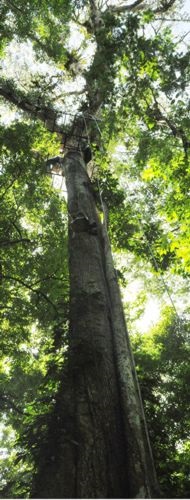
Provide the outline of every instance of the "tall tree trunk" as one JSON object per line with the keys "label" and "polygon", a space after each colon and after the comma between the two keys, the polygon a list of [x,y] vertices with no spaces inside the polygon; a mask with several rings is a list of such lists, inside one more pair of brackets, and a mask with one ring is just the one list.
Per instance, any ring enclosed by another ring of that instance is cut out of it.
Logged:
{"label": "tall tree trunk", "polygon": [[118,287],[115,277],[107,237],[103,233],[102,226],[98,218],[92,190],[83,159],[79,153],[73,152],[65,156],[64,164],[68,198],[69,224],[70,286],[70,330],[67,377],[65,389],[60,392],[50,432],[57,434],[49,448],[49,459],[45,461],[36,479],[33,498],[149,498],[153,496],[156,484],[150,451],[147,442],[143,416],[126,330]]}

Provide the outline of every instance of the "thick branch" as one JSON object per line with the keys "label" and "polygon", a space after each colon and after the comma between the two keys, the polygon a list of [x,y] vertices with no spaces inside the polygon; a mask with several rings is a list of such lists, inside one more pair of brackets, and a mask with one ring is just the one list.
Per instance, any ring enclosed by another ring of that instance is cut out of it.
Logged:
{"label": "thick branch", "polygon": [[[140,4],[144,3],[144,0],[136,0],[135,2],[129,5],[124,5],[126,4],[119,6],[115,6],[111,7],[111,11],[116,13],[120,13],[128,11],[132,11],[136,9]],[[144,4],[144,8],[146,6],[148,5]]]}
{"label": "thick branch", "polygon": [[15,88],[11,80],[2,80],[1,78],[0,85],[0,94],[4,99],[13,104],[23,111],[29,113],[33,118],[37,118],[43,121],[48,130],[55,132],[62,133],[62,127],[56,123],[58,118],[60,115],[57,111],[47,104],[44,105],[39,102],[39,97],[37,97],[35,102],[31,97],[27,95],[19,89]]}
{"label": "thick branch", "polygon": [[[149,8],[149,6],[146,2],[145,0],[137,0],[133,3],[128,5],[124,4],[119,6],[112,6],[110,10],[113,12],[118,13],[128,12],[132,12],[139,8],[139,6],[143,9]],[[159,14],[167,12],[174,4],[176,0],[162,0],[160,5],[161,6],[156,9],[152,9],[152,12],[156,14],[158,13]]]}

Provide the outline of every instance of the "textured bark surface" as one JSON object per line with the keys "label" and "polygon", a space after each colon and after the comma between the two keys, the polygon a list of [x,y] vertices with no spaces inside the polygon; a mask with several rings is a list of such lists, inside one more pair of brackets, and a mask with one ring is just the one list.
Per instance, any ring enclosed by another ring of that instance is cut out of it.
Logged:
{"label": "textured bark surface", "polygon": [[120,390],[120,401],[124,423],[126,444],[129,451],[128,460],[128,472],[130,479],[130,489],[132,497],[146,498],[147,497],[158,496],[159,492],[153,458],[148,433],[139,385],[137,377],[133,355],[130,344],[129,336],[127,331],[117,276],[114,266],[106,225],[104,223],[103,229],[106,277],[110,296],[111,308],[111,316],[113,331],[113,337],[115,360],[117,368],[118,381]]}
{"label": "textured bark surface", "polygon": [[77,449],[76,484],[76,497],[89,498],[109,498],[126,495],[127,453],[123,439],[123,424],[120,406],[116,369],[113,361],[114,357],[110,307],[105,274],[101,228],[97,215],[89,179],[85,170],[85,165],[79,156],[68,154],[65,160],[65,171],[68,194],[68,207],[70,218],[70,236],[69,240],[71,301],[70,318],[70,366],[73,376],[73,385],[75,389],[76,421],[78,445]]}
{"label": "textured bark surface", "polygon": [[138,387],[134,373],[134,367],[126,330],[119,290],[113,266],[108,240],[98,219],[90,181],[85,170],[85,165],[79,153],[69,153],[65,156],[64,165],[68,196],[69,227],[70,283],[70,323],[69,356],[65,384],[59,394],[53,422],[50,431],[54,436],[56,428],[56,436],[49,441],[49,450],[37,478],[32,498],[149,498],[154,495],[155,478],[151,455],[146,434],[144,416],[139,398]]}

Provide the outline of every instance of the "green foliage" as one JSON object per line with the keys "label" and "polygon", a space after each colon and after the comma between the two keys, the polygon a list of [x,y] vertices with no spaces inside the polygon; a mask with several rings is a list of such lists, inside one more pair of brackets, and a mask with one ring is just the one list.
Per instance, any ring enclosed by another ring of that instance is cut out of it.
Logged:
{"label": "green foliage", "polygon": [[[184,303],[190,269],[189,250],[190,232],[188,199],[190,180],[189,157],[189,106],[188,87],[190,67],[190,50],[178,47],[169,28],[155,25],[156,13],[141,2],[138,12],[115,12],[107,7],[107,2],[97,2],[102,23],[93,30],[92,2],[60,0],[1,1],[0,10],[0,54],[5,58],[11,42],[30,42],[35,51],[34,63],[23,80],[15,76],[18,60],[10,77],[0,76],[0,94],[14,110],[18,108],[19,112],[11,126],[0,125],[0,149],[1,153],[0,174],[0,258],[1,342],[0,387],[2,422],[1,446],[4,450],[4,461],[0,471],[4,498],[28,498],[33,475],[46,457],[46,447],[54,449],[59,439],[59,426],[60,398],[67,356],[68,304],[67,223],[66,204],[52,187],[46,172],[45,160],[59,153],[58,138],[37,122],[37,116],[45,122],[50,115],[54,127],[56,113],[70,112],[74,114],[76,109],[92,115],[91,125],[87,124],[94,154],[95,171],[93,186],[99,212],[108,211],[108,228],[113,248],[118,253],[124,250],[117,271],[120,282],[125,283],[125,272],[132,261],[133,273],[144,274],[145,289],[139,292],[132,314],[134,318],[140,318],[147,299],[147,289],[156,288],[153,284],[154,276],[177,280],[183,276],[185,285],[182,296]],[[151,439],[163,496],[179,498],[188,496],[188,459],[189,455],[187,401],[188,377],[188,320],[179,321],[166,309],[160,323],[150,332],[132,338]],[[72,97],[73,88],[77,88],[82,76],[84,92]],[[76,46],[69,38],[74,25],[77,29],[75,38]],[[117,145],[125,147],[122,158],[117,151]],[[162,295],[160,284],[156,295]]]}
{"label": "green foliage", "polygon": [[104,165],[101,161],[101,170],[99,170],[98,175],[93,182],[93,186],[96,197],[99,198],[99,203],[101,204],[100,196],[102,199],[109,209],[114,209],[114,207],[118,207],[123,204],[125,198],[125,194],[122,188],[120,188],[118,178],[111,171],[106,161],[105,161]]}
{"label": "green foliage", "polygon": [[150,331],[145,334],[137,334],[132,337],[132,341],[139,380],[143,398],[152,447],[163,498],[188,498],[189,484],[188,464],[189,460],[189,412],[187,407],[189,379],[190,375],[188,359],[189,359],[189,324],[187,320],[176,318],[171,309],[167,308],[163,313],[161,321]]}
{"label": "green foliage", "polygon": [[[41,52],[45,53],[56,61],[65,56],[66,51],[63,46],[62,39],[66,38],[69,32],[69,29],[67,23],[70,17],[71,8],[70,4],[67,0],[58,2],[46,0],[39,2],[34,0],[27,2],[20,0],[16,2],[7,2],[7,5],[3,5],[0,9],[2,28],[1,32],[3,39],[10,41],[15,35],[22,40],[26,40],[29,36],[34,42],[34,46],[39,54]],[[57,18],[60,20],[58,24]]]}
{"label": "green foliage", "polygon": [[[39,418],[48,421],[48,414],[52,412],[52,399],[58,390],[66,345],[68,313],[68,287],[66,210],[63,202],[52,188],[45,171],[44,154],[49,144],[50,154],[57,149],[56,141],[52,142],[46,130],[37,124],[32,127],[24,123],[15,122],[11,127],[0,129],[0,146],[2,150],[1,182],[2,186],[0,202],[1,210],[0,254],[1,270],[1,280],[0,297],[2,306],[0,315],[1,327],[1,373],[0,380],[1,408],[5,422],[10,426],[11,444],[3,437],[3,446],[12,448],[11,456],[8,452],[3,471],[4,496],[24,496],[30,485],[33,460],[33,444],[30,453],[26,447],[25,433],[28,437],[27,448],[30,441],[29,434],[35,436],[34,423]],[[15,437],[13,431],[17,431]]]}

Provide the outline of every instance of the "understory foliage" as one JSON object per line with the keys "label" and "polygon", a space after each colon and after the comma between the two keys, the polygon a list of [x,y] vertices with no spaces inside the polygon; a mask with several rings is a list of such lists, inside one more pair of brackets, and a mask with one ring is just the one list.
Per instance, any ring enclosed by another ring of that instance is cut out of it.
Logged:
{"label": "understory foliage", "polygon": [[166,498],[188,498],[189,484],[189,455],[190,451],[189,444],[189,411],[187,405],[188,398],[189,370],[188,366],[189,352],[189,323],[182,319],[176,318],[171,308],[167,307],[163,312],[161,321],[147,333],[143,334],[138,333],[132,336],[132,342],[140,385],[143,399],[153,452],[157,466],[157,471],[161,489]]}
{"label": "understory foliage", "polygon": [[[0,47],[2,59],[0,82],[1,109],[0,134],[0,320],[1,324],[0,397],[1,418],[0,433],[2,457],[0,473],[3,498],[28,498],[34,475],[43,459],[44,448],[51,447],[50,429],[55,421],[63,383],[63,370],[67,365],[69,306],[69,288],[67,234],[67,210],[64,184],[58,189],[47,174],[46,159],[59,155],[61,133],[70,130],[72,117],[65,118],[65,113],[81,113],[85,116],[83,133],[92,149],[92,160],[88,167],[98,211],[101,219],[105,218],[115,257],[118,277],[124,293],[134,276],[141,279],[141,290],[131,309],[126,307],[135,359],[162,498],[188,498],[189,484],[188,467],[190,451],[187,402],[189,379],[188,357],[189,353],[189,306],[187,302],[190,271],[190,212],[189,208],[190,166],[189,160],[190,142],[189,94],[190,50],[188,42],[180,41],[172,30],[179,13],[177,2],[134,2],[134,9],[128,1],[122,11],[117,3],[86,1],[49,0],[18,2],[2,1],[0,8]],[[163,302],[159,321],[143,334],[139,325],[150,296]],[[76,43],[71,36],[74,29]]]}

